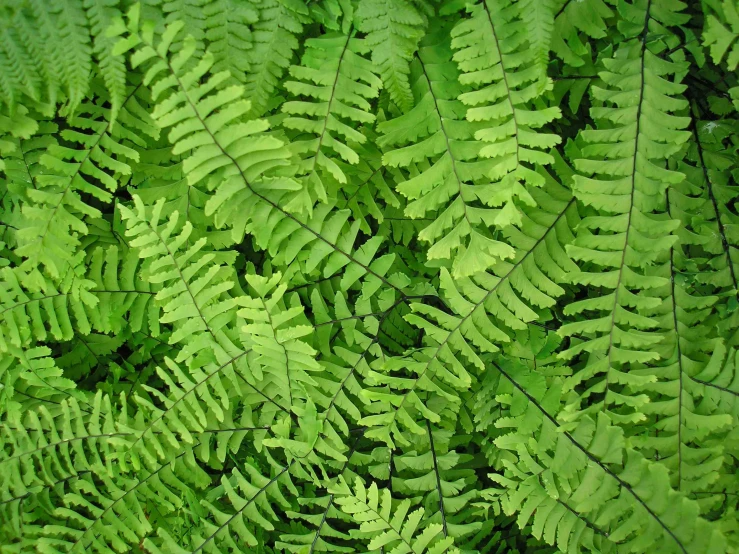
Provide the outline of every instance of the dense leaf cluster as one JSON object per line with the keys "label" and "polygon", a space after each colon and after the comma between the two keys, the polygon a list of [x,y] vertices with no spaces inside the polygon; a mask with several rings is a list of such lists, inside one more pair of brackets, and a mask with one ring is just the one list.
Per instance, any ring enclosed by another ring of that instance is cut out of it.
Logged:
{"label": "dense leaf cluster", "polygon": [[557,552],[722,554],[739,549],[739,165],[739,79],[739,2],[733,0],[52,0],[1,0],[0,16],[0,553],[340,553],[427,554]]}

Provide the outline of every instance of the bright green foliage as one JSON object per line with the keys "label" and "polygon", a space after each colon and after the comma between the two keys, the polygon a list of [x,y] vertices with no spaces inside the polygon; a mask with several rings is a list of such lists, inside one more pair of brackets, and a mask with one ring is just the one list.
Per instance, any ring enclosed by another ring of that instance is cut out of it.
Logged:
{"label": "bright green foliage", "polygon": [[511,201],[516,198],[530,205],[534,203],[522,183],[540,187],[544,180],[529,165],[533,164],[546,165],[553,162],[553,157],[546,152],[561,141],[556,134],[535,132],[561,115],[559,108],[542,105],[531,108],[551,86],[541,58],[547,56],[549,40],[541,34],[551,34],[551,24],[546,18],[547,2],[542,2],[533,7],[526,3],[484,2],[470,7],[471,17],[460,21],[452,32],[452,47],[457,50],[454,57],[463,73],[459,78],[460,82],[471,86],[474,90],[460,95],[460,100],[469,108],[465,114],[469,121],[482,122],[482,128],[475,132],[475,139],[487,143],[479,152],[480,157],[491,158],[496,162],[488,176],[493,182],[486,187],[496,192],[482,191],[478,197],[486,203],[503,204],[503,209],[493,222],[502,229],[511,224],[521,224],[520,217]]}
{"label": "bright green foliage", "polygon": [[[739,6],[733,0],[713,0],[705,3],[704,10],[706,18],[702,37],[704,46],[708,47],[712,59],[715,64],[722,64],[733,72],[739,63],[739,46],[737,42],[739,35]],[[739,87],[734,86],[727,91],[734,103],[735,107],[739,105]]]}
{"label": "bright green foliage", "polygon": [[558,331],[562,336],[585,335],[562,355],[567,359],[583,356],[586,362],[573,373],[566,386],[579,392],[581,400],[592,400],[587,407],[575,406],[572,414],[606,411],[618,422],[639,422],[647,398],[635,391],[655,378],[651,375],[637,375],[629,368],[660,359],[654,348],[664,338],[654,330],[658,323],[646,314],[661,303],[654,290],[665,284],[665,279],[649,271],[671,247],[677,238],[673,233],[678,221],[659,216],[665,212],[665,190],[671,185],[678,185],[686,176],[664,168],[665,161],[679,151],[691,134],[685,130],[690,120],[674,114],[688,107],[687,101],[677,96],[686,89],[671,78],[681,70],[677,63],[659,58],[647,46],[648,33],[664,29],[663,25],[678,24],[684,20],[676,10],[684,7],[679,3],[656,1],[624,10],[623,26],[632,38],[610,58],[604,60],[605,71],[599,74],[605,85],[592,87],[593,98],[601,103],[590,110],[599,128],[581,131],[583,157],[574,161],[578,174],[573,179],[573,190],[576,198],[594,211],[578,226],[578,236],[567,249],[571,257],[591,269],[570,275],[571,282],[594,287],[594,293],[567,306],[564,313],[569,316],[591,312],[599,315],[567,323]]}
{"label": "bright green foliage", "polygon": [[0,553],[369,553],[398,554],[631,553],[722,554],[739,550],[739,79],[739,4],[734,0],[141,0],[6,0],[0,3]]}
{"label": "bright green foliage", "polygon": [[[292,132],[291,149],[301,160],[298,172],[302,181],[301,205],[287,207],[297,212],[310,208],[316,200],[327,202],[327,191],[334,197],[336,187],[347,183],[347,176],[335,161],[339,159],[355,166],[359,161],[359,154],[348,144],[364,144],[367,138],[353,127],[374,122],[369,101],[377,96],[382,81],[373,73],[375,67],[362,56],[369,48],[369,43],[338,33],[310,39],[306,43],[301,65],[290,66],[290,76],[298,81],[288,80],[283,84],[293,98],[306,97],[308,101],[290,100],[282,104],[282,111],[286,116],[281,125]],[[338,186],[327,186],[325,181],[330,180]]]}
{"label": "bright green foliage", "polygon": [[271,102],[273,93],[282,79],[285,70],[291,63],[293,53],[299,46],[298,36],[303,30],[303,25],[308,22],[308,10],[301,0],[263,0],[258,4],[259,12],[258,21],[253,25],[252,34],[254,44],[248,55],[250,70],[245,76],[246,90],[245,95],[252,103],[252,113],[260,117]]}
{"label": "bright green foliage", "polygon": [[404,500],[393,510],[393,500],[389,490],[384,488],[381,498],[377,485],[373,483],[367,490],[361,480],[357,480],[355,491],[351,491],[346,482],[341,482],[334,493],[341,495],[337,502],[345,513],[351,514],[354,520],[362,524],[354,536],[372,538],[367,547],[371,550],[383,548],[392,553],[411,552],[418,554],[442,554],[449,551],[453,541],[450,537],[440,535],[443,530],[441,523],[431,523],[426,525],[422,532],[416,535],[416,531],[424,515],[424,509],[420,508],[410,513],[411,500]]}
{"label": "bright green foliage", "polygon": [[367,35],[367,40],[372,53],[372,60],[382,76],[383,86],[399,109],[406,113],[413,105],[413,98],[409,81],[409,63],[413,56],[424,33],[426,21],[422,14],[408,1],[371,0],[359,4],[356,16],[358,29]]}

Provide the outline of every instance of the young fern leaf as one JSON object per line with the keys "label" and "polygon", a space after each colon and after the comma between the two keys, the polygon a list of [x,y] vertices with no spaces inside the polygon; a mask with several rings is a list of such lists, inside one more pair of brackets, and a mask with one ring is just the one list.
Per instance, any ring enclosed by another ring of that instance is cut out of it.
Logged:
{"label": "young fern leaf", "polygon": [[567,361],[581,355],[586,363],[567,380],[567,388],[576,390],[583,404],[571,406],[573,418],[589,413],[606,412],[617,424],[636,423],[644,417],[640,410],[648,400],[647,395],[635,393],[635,389],[655,380],[653,375],[637,375],[629,370],[635,365],[652,362],[659,358],[653,347],[661,340],[657,321],[646,314],[663,302],[654,290],[666,284],[665,277],[650,274],[649,269],[669,252],[677,237],[671,234],[680,222],[663,217],[666,186],[682,182],[684,174],[664,168],[665,161],[678,152],[691,135],[685,130],[690,120],[673,114],[687,107],[687,102],[678,96],[686,87],[669,79],[683,69],[680,64],[660,58],[648,48],[650,34],[670,32],[663,26],[683,23],[682,3],[652,0],[629,5],[627,15],[629,39],[612,58],[604,60],[606,70],[599,75],[608,87],[592,87],[593,97],[605,104],[590,109],[599,128],[581,131],[583,159],[574,160],[580,174],[574,177],[573,192],[579,201],[595,210],[595,215],[585,217],[579,226],[577,238],[568,248],[569,255],[580,264],[582,272],[569,275],[572,282],[601,288],[605,293],[571,303],[565,309],[565,315],[598,314],[561,326],[560,336],[584,335],[584,339],[559,355]]}
{"label": "young fern leaf", "polygon": [[[426,36],[411,66],[416,104],[408,113],[377,125],[381,136],[376,143],[385,150],[382,161],[386,166],[408,168],[410,178],[396,185],[396,190],[410,200],[403,213],[412,218],[424,218],[429,214],[436,218],[418,234],[419,239],[431,245],[427,253],[428,261],[456,259],[453,270],[454,277],[465,277],[486,269],[500,259],[513,257],[513,250],[507,245],[491,237],[487,227],[497,224],[501,211],[486,206],[502,204],[487,188],[479,183],[495,166],[495,160],[478,160],[481,144],[472,138],[479,126],[463,119],[464,105],[455,98],[464,90],[457,82],[458,73],[454,64],[448,38],[440,29]],[[476,199],[483,203],[485,207],[476,206]]]}
{"label": "young fern leaf", "polygon": [[408,112],[413,106],[413,96],[409,80],[410,63],[424,34],[427,22],[422,13],[409,0],[370,0],[359,4],[355,16],[358,30],[366,34],[366,40],[372,54],[372,61],[378,69],[384,88],[389,94],[391,99],[403,113]]}
{"label": "young fern leaf", "polygon": [[352,165],[359,163],[359,156],[349,143],[366,143],[366,137],[354,128],[358,125],[373,123],[375,118],[371,113],[370,100],[377,96],[382,83],[374,73],[374,66],[363,56],[371,46],[366,41],[347,35],[335,33],[307,40],[305,53],[302,58],[302,65],[292,65],[288,71],[296,81],[287,81],[284,86],[293,96],[307,99],[286,101],[282,106],[282,112],[288,115],[282,121],[282,126],[297,133],[291,144],[291,149],[300,158],[298,173],[303,189],[300,195],[284,207],[291,212],[312,212],[312,207],[316,200],[326,203],[329,196],[336,197],[335,181],[340,186],[347,183],[347,177],[335,160],[340,159]]}
{"label": "young fern leaf", "polygon": [[555,161],[548,151],[561,141],[558,135],[536,131],[561,115],[558,107],[541,107],[542,97],[553,85],[547,77],[535,40],[538,34],[532,31],[525,17],[534,16],[526,2],[483,2],[469,7],[471,18],[461,20],[452,31],[452,47],[457,51],[454,56],[462,72],[460,82],[476,89],[462,94],[458,98],[469,107],[466,116],[469,121],[481,123],[481,128],[475,132],[475,138],[487,144],[478,152],[481,157],[490,158],[496,162],[488,175],[493,183],[473,188],[479,199],[487,205],[504,206],[494,222],[498,228],[520,224],[521,217],[514,203],[514,198],[530,205],[533,201],[523,185],[542,186],[542,176],[531,168],[530,164],[547,165]]}

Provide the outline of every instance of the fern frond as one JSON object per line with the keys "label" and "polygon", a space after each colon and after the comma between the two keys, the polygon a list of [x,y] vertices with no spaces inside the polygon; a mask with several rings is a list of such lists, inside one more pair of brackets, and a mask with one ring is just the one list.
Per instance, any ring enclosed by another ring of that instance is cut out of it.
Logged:
{"label": "fern frond", "polygon": [[309,21],[307,8],[302,0],[261,0],[259,7],[259,21],[253,26],[253,48],[247,53],[251,69],[245,80],[245,97],[251,101],[250,116],[260,117],[270,108],[271,97],[283,78],[284,72],[291,64],[294,52],[298,49],[299,43],[297,37],[303,30],[305,24]]}
{"label": "fern frond", "polygon": [[207,28],[205,35],[209,51],[213,54],[215,61],[213,72],[228,71],[236,82],[243,83],[247,80],[250,69],[249,54],[253,46],[252,34],[250,27],[257,23],[259,16],[257,9],[248,2],[243,2],[236,0],[219,0],[214,2],[210,2],[203,7]]}
{"label": "fern frond", "polygon": [[[454,268],[455,277],[468,276],[485,269],[500,259],[512,257],[513,251],[509,246],[491,237],[487,227],[497,224],[499,216],[505,217],[505,211],[488,208],[502,204],[501,197],[484,193],[489,190],[477,183],[493,169],[495,160],[477,160],[482,145],[472,138],[479,125],[463,120],[464,105],[456,99],[463,89],[457,81],[458,75],[447,38],[438,30],[424,38],[417,57],[412,64],[413,85],[417,98],[416,105],[408,113],[377,125],[381,136],[376,143],[385,150],[382,161],[386,166],[408,168],[410,178],[396,185],[396,190],[410,200],[404,213],[411,218],[421,218],[429,214],[436,218],[419,233],[419,239],[431,244],[427,254],[429,261],[450,259],[458,253]],[[486,207],[474,205],[478,198]]]}
{"label": "fern frond", "polygon": [[368,489],[358,477],[355,481],[355,486],[353,491],[341,476],[338,483],[330,490],[335,496],[335,501],[345,513],[350,514],[360,526],[356,536],[363,539],[371,539],[367,546],[368,550],[385,549],[389,552],[412,552],[420,554],[440,554],[458,552],[453,547],[453,539],[444,535],[441,524],[431,523],[419,530],[419,525],[424,513],[423,507],[408,514],[411,504],[410,500],[401,501],[393,510],[393,499],[388,489],[379,490],[374,481]]}
{"label": "fern frond", "polygon": [[66,481],[81,474],[96,473],[113,476],[118,447],[125,450],[127,433],[118,433],[109,398],[98,393],[93,401],[91,413],[85,413],[76,400],[72,398],[62,402],[54,415],[45,406],[19,414],[12,414],[4,424],[2,431],[3,452],[6,456],[0,460],[0,502],[14,502],[18,499],[36,494],[62,480]]}
{"label": "fern frond", "polygon": [[209,335],[213,340],[233,315],[234,300],[227,294],[234,284],[232,270],[220,264],[215,253],[202,251],[207,241],[202,239],[190,245],[188,241],[192,227],[188,221],[181,225],[176,211],[166,222],[159,223],[164,201],[159,201],[149,213],[141,200],[134,196],[135,211],[121,206],[121,216],[127,223],[130,247],[137,249],[139,257],[147,261],[144,267],[146,279],[158,289],[154,299],[162,304],[161,323],[173,324],[175,331],[169,338],[170,344],[187,343],[187,353],[198,352],[203,347],[194,338]]}
{"label": "fern frond", "polygon": [[543,74],[546,74],[546,69],[549,63],[549,53],[554,35],[554,31],[556,0],[548,0],[537,2],[530,0],[525,0],[522,4],[520,9],[521,17],[526,27],[526,31],[527,39],[534,53],[534,58],[539,66]]}
{"label": "fern frond", "polygon": [[558,8],[555,14],[554,30],[551,46],[552,51],[570,67],[579,67],[585,65],[590,54],[588,44],[589,39],[600,39],[607,36],[608,24],[614,13],[607,0],[584,0],[578,1],[560,0]]}
{"label": "fern frond", "polygon": [[145,280],[136,278],[142,267],[138,252],[134,249],[111,246],[107,248],[96,248],[90,256],[89,269],[86,278],[95,284],[89,291],[96,299],[96,304],[86,310],[93,328],[102,333],[120,334],[125,330],[148,333],[154,337],[159,336],[161,310],[156,301],[157,288]]}
{"label": "fern frond", "polygon": [[377,68],[383,82],[383,88],[388,91],[393,102],[405,113],[413,107],[413,97],[409,80],[410,62],[417,50],[419,42],[424,34],[427,21],[412,3],[406,0],[371,0],[359,4],[355,16],[358,30],[366,34],[366,40],[372,55],[372,61]]}
{"label": "fern frond", "polygon": [[306,554],[367,551],[388,554],[618,553],[717,554],[739,550],[739,211],[736,108],[739,29],[735,0],[309,0],[9,0],[0,6],[0,549],[3,553]]}
{"label": "fern frond", "polygon": [[[248,386],[245,377],[249,375],[245,352],[232,356],[224,355],[218,345],[214,342],[215,359],[199,363],[187,369],[169,358],[165,358],[164,363],[155,370],[167,389],[163,392],[147,385],[142,385],[133,398],[139,408],[140,419],[122,428],[133,436],[128,451],[128,456],[120,462],[134,469],[142,467],[156,468],[159,463],[186,449],[193,449],[205,462],[211,458],[210,444],[206,442],[200,449],[196,448],[197,444],[210,439],[212,433],[221,431],[226,433],[239,427],[232,423],[236,409],[242,398],[246,405],[264,403],[264,397],[252,398],[248,396],[253,388]],[[271,423],[276,409],[282,409],[273,404],[264,406],[256,427],[264,428]],[[200,405],[200,401],[208,408],[207,413]],[[228,435],[218,436],[223,441]],[[263,438],[263,433],[256,438]]]}
{"label": "fern frond", "polygon": [[[371,220],[375,220],[381,226],[385,218],[385,211],[401,208],[401,202],[393,190],[393,185],[395,178],[392,172],[382,165],[382,154],[372,143],[368,142],[364,145],[357,146],[359,161],[357,165],[352,166],[338,163],[348,178],[347,184],[341,187],[341,193],[337,203],[337,207],[350,209],[355,220],[361,221],[360,231],[366,234],[372,234]],[[371,142],[377,137],[365,128],[362,132],[368,136]]]}
{"label": "fern frond", "polygon": [[[209,482],[209,477],[196,463],[191,451],[186,451],[149,471],[143,470],[135,477],[122,477],[116,480],[104,479],[99,484],[88,474],[72,483],[70,492],[65,495],[65,504],[53,511],[58,523],[43,527],[37,540],[41,548],[76,554],[83,552],[95,552],[104,553],[113,550],[129,550],[138,545],[154,530],[146,514],[144,499],[156,497],[160,499],[161,509],[173,512],[184,507],[183,498],[195,487],[202,487]],[[86,510],[84,514],[79,513],[79,506],[84,506]]]}
{"label": "fern frond", "polygon": [[[256,537],[263,530],[270,531],[274,529],[274,522],[279,518],[270,504],[275,503],[285,509],[292,505],[285,497],[285,489],[292,495],[298,494],[290,478],[290,463],[282,468],[273,460],[269,460],[271,477],[266,477],[258,468],[251,464],[245,464],[242,471],[234,469],[229,477],[223,475],[220,487],[216,488],[212,500],[203,500],[203,504],[212,520],[203,521],[202,537],[190,537],[189,551],[194,554],[213,551],[214,548],[228,550],[235,553],[248,552],[242,546],[255,547],[259,544]],[[163,551],[149,538],[143,542],[146,548],[157,554],[164,552],[185,552],[178,542],[160,527],[158,534],[162,541]]]}
{"label": "fern frond", "polygon": [[[92,48],[87,30],[87,19],[83,7],[78,3],[72,0],[61,0],[48,7],[51,17],[57,25],[57,47],[62,48],[66,61],[62,66],[62,73],[68,88],[68,98],[67,113],[74,114],[81,103],[88,89],[92,63]],[[44,3],[36,0],[38,6]]]}
{"label": "fern frond", "polygon": [[87,403],[89,395],[84,391],[77,389],[75,382],[65,376],[62,370],[56,365],[51,349],[45,346],[34,346],[25,349],[9,348],[7,353],[0,354],[0,377],[5,384],[4,388],[9,397],[16,395],[18,399],[10,403],[10,408],[18,409],[20,413],[25,409],[32,409],[41,405],[57,404],[72,397],[81,403]]}
{"label": "fern frond", "polygon": [[110,118],[114,122],[126,98],[126,75],[125,58],[113,55],[113,48],[116,40],[107,36],[107,31],[116,18],[120,18],[122,14],[118,8],[118,0],[85,0],[83,3],[89,23],[90,29],[93,39],[92,46],[94,56],[97,62],[98,68],[109,94],[111,109]]}
{"label": "fern frond", "polygon": [[728,69],[733,71],[739,64],[739,45],[737,41],[739,37],[739,7],[731,0],[710,0],[702,4],[706,15],[702,38],[704,46],[708,47],[713,61],[717,65],[725,61]]}
{"label": "fern frond", "polygon": [[739,313],[731,307],[739,297],[739,235],[735,230],[739,219],[731,208],[739,196],[739,188],[732,183],[731,171],[735,165],[735,155],[725,144],[734,127],[726,122],[704,121],[694,120],[693,130],[694,140],[690,145],[687,156],[690,162],[678,166],[695,186],[699,186],[702,205],[691,209],[691,226],[700,239],[695,239],[710,258],[700,266],[696,281],[708,285],[721,295],[722,314],[726,319],[720,323],[720,331],[730,346],[739,344],[739,334],[733,332],[739,324]]}
{"label": "fern frond", "polygon": [[[721,353],[723,349],[711,335],[711,327],[703,323],[710,318],[718,297],[690,294],[685,285],[691,265],[683,250],[701,241],[699,236],[690,233],[687,228],[680,228],[681,245],[672,246],[668,263],[655,269],[655,273],[669,279],[669,285],[655,291],[665,299],[650,315],[658,319],[665,338],[655,349],[662,357],[657,367],[650,363],[645,369],[631,369],[635,375],[655,376],[654,382],[637,388],[650,393],[651,401],[641,409],[649,417],[653,431],[652,436],[637,438],[634,443],[646,452],[654,451],[658,459],[670,469],[673,485],[676,490],[689,492],[706,491],[719,479],[723,460],[723,450],[718,440],[724,429],[732,424],[732,415],[707,412],[700,407],[700,386],[691,379],[708,365],[722,362]],[[689,186],[685,182],[668,191],[667,202],[668,213],[673,217],[678,216],[685,227],[691,222],[684,219],[690,212],[690,196],[681,194]],[[712,351],[719,359],[712,359]]]}
{"label": "fern frond", "polygon": [[421,494],[423,495],[422,505],[425,511],[424,523],[441,524],[442,535],[453,537],[457,543],[461,543],[460,539],[481,531],[484,523],[475,516],[474,503],[479,500],[480,492],[475,486],[477,484],[473,470],[461,468],[472,460],[472,456],[455,451],[450,441],[458,439],[450,431],[433,427],[427,420],[427,433],[425,437],[419,436],[412,448],[393,457],[392,493],[414,498]]}
{"label": "fern frond", "polygon": [[306,41],[306,50],[299,65],[290,66],[289,73],[296,81],[287,81],[284,86],[295,97],[303,97],[307,100],[289,100],[282,105],[282,112],[288,115],[282,121],[282,126],[297,133],[290,147],[300,158],[298,175],[303,182],[303,192],[285,208],[295,212],[310,211],[315,201],[328,202],[328,196],[336,197],[336,190],[329,182],[334,181],[340,185],[347,184],[347,177],[334,160],[340,159],[350,164],[358,164],[360,155],[349,145],[366,143],[366,137],[353,127],[362,124],[370,124],[374,122],[369,101],[377,96],[382,81],[374,74],[374,66],[363,56],[370,49],[370,43],[344,34],[329,34]]}
{"label": "fern frond", "polygon": [[[276,252],[288,241],[293,245],[274,260],[275,265],[289,266],[297,259],[309,274],[322,265],[324,275],[329,276],[345,268],[341,287],[349,288],[364,277],[367,288],[385,285],[400,292],[402,286],[385,277],[392,264],[392,255],[373,260],[383,237],[370,238],[355,254],[353,247],[359,228],[347,223],[348,213],[333,211],[330,205],[320,205],[309,218],[293,215],[281,205],[285,197],[301,187],[295,180],[279,175],[280,168],[289,163],[290,153],[281,140],[266,133],[267,121],[253,120],[242,123],[235,121],[249,110],[249,103],[241,99],[242,87],[234,86],[219,90],[219,85],[227,76],[224,72],[211,76],[204,84],[196,85],[194,81],[206,73],[212,65],[212,58],[206,54],[202,62],[192,70],[186,71],[181,67],[196,49],[192,40],[171,62],[164,54],[182,26],[174,25],[167,29],[158,50],[147,41],[135,56],[136,65],[156,57],[161,61],[149,70],[148,80],[153,80],[157,98],[164,92],[169,93],[154,112],[154,117],[162,127],[174,126],[168,135],[176,154],[195,148],[182,165],[190,184],[208,183],[210,189],[217,186],[216,192],[206,206],[206,217],[214,213],[216,226],[230,226],[235,240],[241,241],[246,232],[253,233],[256,245],[270,252]],[[130,48],[142,39],[136,33],[129,39],[123,39],[122,50]],[[150,29],[142,36],[145,41],[154,40]]]}
{"label": "fern frond", "polygon": [[0,351],[7,351],[9,346],[18,348],[53,339],[60,342],[71,340],[75,335],[87,335],[93,330],[103,333],[121,334],[126,328],[134,332],[145,331],[158,336],[160,311],[153,301],[155,293],[147,283],[134,278],[139,268],[137,253],[130,250],[122,250],[112,246],[106,249],[96,248],[91,255],[88,273],[84,277],[85,287],[77,291],[65,291],[59,288],[50,280],[37,275],[28,274],[17,268],[3,268],[0,272]]}
{"label": "fern frond", "polygon": [[[526,217],[520,230],[512,227],[508,239],[518,250],[513,262],[501,261],[488,272],[479,273],[471,278],[456,279],[445,269],[441,269],[440,284],[451,311],[426,304],[412,304],[413,313],[405,318],[424,332],[427,345],[403,358],[394,359],[371,372],[367,379],[368,384],[390,387],[391,395],[379,389],[362,393],[368,398],[378,400],[373,410],[380,413],[362,418],[361,423],[375,427],[366,434],[391,443],[391,435],[403,442],[409,442],[401,428],[420,434],[425,431],[415,420],[416,415],[438,423],[441,416],[455,418],[457,403],[447,388],[466,390],[473,381],[467,367],[482,371],[486,367],[480,354],[498,352],[502,345],[510,341],[509,331],[524,330],[528,323],[538,318],[537,311],[553,306],[555,298],[565,292],[559,284],[575,267],[563,249],[573,238],[572,229],[578,221],[575,203],[569,192],[547,175],[545,189],[531,189],[541,207],[524,208]],[[445,404],[449,413],[441,413],[428,407],[436,403]],[[392,372],[407,368],[412,377],[396,377]],[[422,402],[417,394],[425,391],[428,400]]]}
{"label": "fern frond", "polygon": [[298,324],[296,320],[303,312],[303,306],[293,303],[287,303],[284,294],[287,286],[280,283],[282,276],[279,272],[269,278],[253,275],[246,275],[247,282],[258,293],[256,297],[245,296],[238,299],[241,309],[237,312],[247,323],[243,328],[248,346],[257,356],[252,360],[251,369],[260,385],[259,389],[272,398],[281,398],[286,406],[292,406],[301,401],[307,400],[306,387],[316,384],[311,374],[322,369],[315,359],[316,351],[307,343],[300,339],[313,331],[311,326]]}
{"label": "fern frond", "polygon": [[683,180],[684,174],[664,168],[665,161],[678,152],[691,135],[685,130],[690,120],[673,114],[687,107],[687,102],[678,96],[686,87],[670,79],[682,70],[678,63],[665,60],[652,53],[646,44],[653,26],[672,25],[683,21],[680,2],[665,4],[658,0],[645,5],[635,4],[629,16],[630,30],[635,40],[626,43],[613,57],[604,61],[607,70],[599,75],[608,87],[592,87],[593,95],[605,105],[590,109],[599,128],[581,131],[584,158],[575,161],[575,166],[581,174],[574,177],[573,191],[576,198],[595,210],[594,215],[583,219],[574,243],[568,247],[568,254],[579,263],[583,272],[570,275],[571,282],[601,287],[604,293],[568,304],[564,313],[570,316],[592,312],[598,315],[563,325],[559,331],[562,336],[584,335],[584,339],[560,355],[567,360],[583,355],[585,363],[567,382],[568,388],[576,389],[584,405],[572,409],[574,415],[604,411],[618,424],[642,420],[641,409],[648,400],[646,395],[633,393],[633,389],[655,380],[653,376],[639,376],[629,371],[634,365],[653,362],[659,357],[652,348],[662,339],[655,330],[659,324],[646,313],[661,303],[655,289],[666,284],[665,277],[649,274],[649,268],[667,255],[676,238],[672,233],[680,222],[660,216],[665,210],[665,188]]}
{"label": "fern frond", "polygon": [[[503,206],[501,213],[494,221],[497,228],[520,223],[520,215],[513,202],[515,198],[530,205],[533,201],[523,185],[542,186],[543,180],[528,164],[548,165],[554,161],[548,151],[561,141],[558,135],[536,131],[561,115],[558,107],[537,107],[543,95],[552,85],[541,65],[534,42],[537,33],[531,34],[525,19],[526,2],[512,3],[485,2],[470,7],[471,19],[462,19],[452,31],[452,47],[457,50],[454,57],[461,69],[460,82],[476,89],[462,94],[458,98],[469,107],[466,116],[469,121],[482,122],[474,137],[486,143],[479,153],[481,157],[490,158],[496,162],[488,175],[493,183],[473,189],[479,198],[486,205]],[[491,52],[480,45],[490,44]]]}
{"label": "fern frond", "polygon": [[341,529],[339,525],[352,522],[351,516],[342,512],[335,502],[333,493],[314,498],[299,498],[300,511],[289,511],[285,513],[292,520],[302,520],[290,533],[280,534],[280,541],[275,543],[275,548],[281,548],[294,554],[313,554],[313,552],[322,552],[329,551],[349,554],[355,550],[350,546],[343,545],[352,538],[349,534]]}
{"label": "fern frond", "polygon": [[[22,283],[29,277],[23,272],[4,267],[0,274],[0,351],[8,351],[9,347],[25,347],[36,341],[42,342],[51,337],[58,341],[68,341],[73,337],[75,328],[83,334],[89,334],[91,327],[85,303],[70,302],[67,294],[61,292],[49,281],[44,282],[44,288],[37,292],[26,291]],[[84,300],[88,306],[94,307],[98,302],[93,294],[88,293]]]}
{"label": "fern frond", "polygon": [[505,469],[502,474],[492,474],[491,478],[507,488],[502,505],[507,513],[519,512],[517,524],[523,528],[532,518],[538,537],[548,527],[547,539],[564,551],[578,544],[588,547],[609,550],[608,542],[619,544],[620,551],[637,552],[657,548],[665,552],[723,552],[726,540],[711,523],[698,517],[698,505],[671,489],[667,471],[663,466],[647,460],[627,446],[622,431],[611,424],[607,416],[601,413],[595,421],[586,415],[576,424],[562,426],[550,413],[556,411],[561,400],[561,381],[547,386],[544,377],[508,363],[494,366],[502,375],[496,394],[507,413],[494,425],[511,431],[495,440],[496,445],[515,454],[515,458],[504,463]]}
{"label": "fern frond", "polygon": [[25,203],[23,207],[24,224],[16,233],[18,244],[15,253],[27,259],[25,266],[31,268],[41,265],[51,278],[58,281],[80,262],[80,237],[89,233],[85,218],[99,218],[102,212],[83,199],[85,194],[102,201],[109,201],[118,186],[118,176],[131,174],[130,162],[139,159],[135,146],[145,146],[149,137],[156,137],[156,130],[148,120],[148,116],[138,103],[135,87],[129,93],[114,125],[111,116],[111,109],[105,106],[103,101],[84,103],[69,121],[70,127],[61,131],[60,135],[69,145],[51,144],[38,161],[44,168],[33,171],[30,179],[17,183],[25,189]]}
{"label": "fern frond", "polygon": [[2,39],[0,49],[0,68],[2,68],[2,77],[0,77],[0,89],[3,93],[4,101],[10,110],[14,110],[17,104],[23,100],[26,96],[32,100],[38,101],[41,96],[40,87],[41,81],[37,68],[27,59],[31,57],[24,47],[23,41],[19,35],[24,29],[15,29],[9,23],[14,19],[18,20],[18,12],[10,16],[6,7],[3,14],[3,22],[0,26],[0,35]]}
{"label": "fern frond", "polygon": [[[0,31],[4,35],[0,52],[0,66],[4,68],[0,82],[0,88],[3,92],[3,103],[13,106],[26,100],[46,106],[43,111],[51,113],[55,111],[55,103],[61,100],[68,115],[73,114],[89,90],[93,51],[85,8],[81,2],[65,0],[51,4],[42,0],[28,0],[4,7]],[[93,20],[93,28],[98,29],[97,22]]]}
{"label": "fern frond", "polygon": [[[202,50],[205,43],[205,38],[208,26],[205,9],[209,3],[207,0],[164,0],[161,9],[165,17],[164,22],[169,25],[176,24],[188,27],[188,35],[192,37],[196,42],[198,48]],[[178,50],[183,46],[180,41],[185,37],[181,36],[175,38],[175,49]]]}

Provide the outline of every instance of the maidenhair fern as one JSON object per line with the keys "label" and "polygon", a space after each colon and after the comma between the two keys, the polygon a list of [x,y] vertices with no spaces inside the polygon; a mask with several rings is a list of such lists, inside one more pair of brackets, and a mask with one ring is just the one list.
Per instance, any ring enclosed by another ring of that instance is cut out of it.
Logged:
{"label": "maidenhair fern", "polygon": [[736,0],[156,0],[5,0],[0,9],[0,552],[207,554],[246,552],[430,554],[552,552],[721,554],[739,549],[739,137],[739,5]]}

